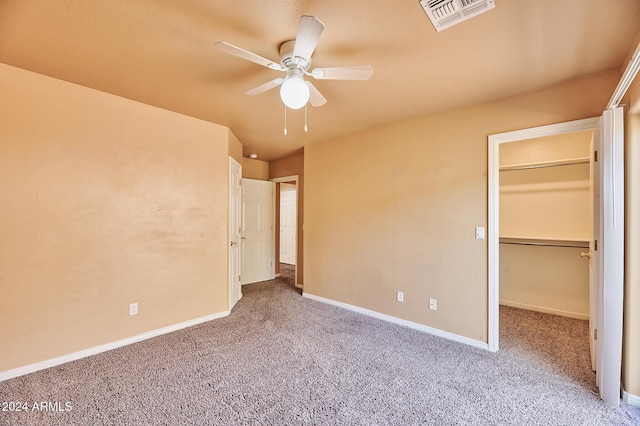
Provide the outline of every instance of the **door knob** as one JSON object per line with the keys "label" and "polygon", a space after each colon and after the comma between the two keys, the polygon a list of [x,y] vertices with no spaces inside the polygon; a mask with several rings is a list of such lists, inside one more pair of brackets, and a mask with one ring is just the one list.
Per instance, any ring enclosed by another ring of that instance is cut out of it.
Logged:
{"label": "door knob", "polygon": [[591,252],[581,252],[580,255],[582,257],[592,258],[591,257]]}

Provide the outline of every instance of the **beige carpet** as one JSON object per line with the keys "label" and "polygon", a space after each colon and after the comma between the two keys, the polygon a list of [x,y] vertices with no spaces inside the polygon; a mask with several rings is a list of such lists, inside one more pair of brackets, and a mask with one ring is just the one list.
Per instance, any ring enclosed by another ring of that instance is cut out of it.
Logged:
{"label": "beige carpet", "polygon": [[234,424],[416,425],[640,425],[640,409],[623,404],[619,409],[610,408],[598,398],[589,364],[586,322],[508,308],[501,309],[501,350],[494,354],[302,298],[293,285],[291,269],[284,268],[281,279],[242,287],[244,296],[228,317],[36,373],[0,383],[0,401],[49,402],[71,403],[71,411],[0,413],[1,425],[230,425]]}

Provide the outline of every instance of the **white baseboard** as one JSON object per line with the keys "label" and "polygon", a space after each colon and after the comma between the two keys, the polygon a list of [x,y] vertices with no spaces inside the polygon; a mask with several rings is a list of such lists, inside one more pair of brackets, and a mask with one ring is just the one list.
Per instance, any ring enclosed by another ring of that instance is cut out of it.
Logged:
{"label": "white baseboard", "polygon": [[370,310],[341,302],[325,298],[304,292],[303,297],[342,308],[389,322],[411,328],[423,332],[454,341],[482,349],[488,350],[488,344],[480,341],[455,334],[420,324]]}
{"label": "white baseboard", "polygon": [[589,320],[589,315],[587,314],[573,312],[555,309],[532,305],[500,299],[499,304],[502,305],[522,309],[550,314],[584,320]]}
{"label": "white baseboard", "polygon": [[640,407],[640,396],[633,395],[628,393],[622,389],[623,399],[623,401],[630,405],[637,407]]}
{"label": "white baseboard", "polygon": [[113,342],[89,348],[51,359],[5,371],[0,372],[0,382],[17,377],[87,357],[148,339],[213,320],[228,316],[231,311],[225,311],[197,318],[157,329],[134,336]]}

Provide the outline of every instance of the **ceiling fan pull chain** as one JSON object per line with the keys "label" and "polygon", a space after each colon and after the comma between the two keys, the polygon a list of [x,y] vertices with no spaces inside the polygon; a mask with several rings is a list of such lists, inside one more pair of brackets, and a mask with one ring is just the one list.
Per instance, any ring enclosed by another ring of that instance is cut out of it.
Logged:
{"label": "ceiling fan pull chain", "polygon": [[287,133],[287,108],[285,104],[284,109],[284,134],[286,137]]}
{"label": "ceiling fan pull chain", "polygon": [[304,132],[306,132],[308,131],[307,120],[307,104],[305,104],[304,109]]}

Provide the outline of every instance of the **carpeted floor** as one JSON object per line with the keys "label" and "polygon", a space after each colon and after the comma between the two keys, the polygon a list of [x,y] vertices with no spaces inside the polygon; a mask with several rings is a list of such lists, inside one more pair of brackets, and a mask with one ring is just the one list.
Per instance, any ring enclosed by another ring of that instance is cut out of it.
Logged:
{"label": "carpeted floor", "polygon": [[[0,412],[0,424],[23,425],[233,425],[238,424],[419,425],[640,425],[640,409],[623,404],[619,409],[610,408],[598,398],[589,364],[586,322],[509,308],[501,308],[501,351],[491,353],[306,299],[293,286],[292,269],[284,267],[280,279],[242,287],[244,296],[228,317],[39,372],[0,383],[0,401],[28,401],[29,412]],[[57,402],[62,411],[35,412],[30,405],[39,401]]]}

